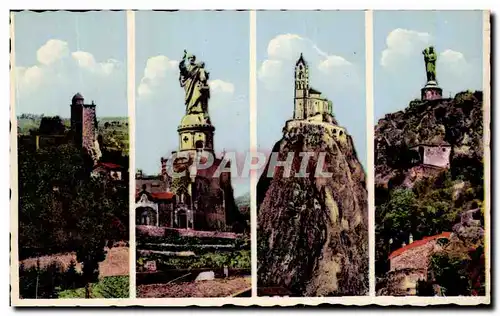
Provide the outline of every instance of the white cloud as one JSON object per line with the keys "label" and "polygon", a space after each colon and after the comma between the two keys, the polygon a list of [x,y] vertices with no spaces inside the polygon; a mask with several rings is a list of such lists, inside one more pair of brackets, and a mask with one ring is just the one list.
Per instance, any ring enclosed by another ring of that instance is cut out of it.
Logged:
{"label": "white cloud", "polygon": [[[38,63],[40,64],[27,67],[17,66],[16,74],[18,87],[21,92],[26,91],[32,92],[41,86],[54,84],[53,80],[71,80],[69,76],[74,75],[69,73],[69,68],[71,68],[71,60],[78,66],[94,74],[109,76],[115,72],[120,65],[119,61],[112,59],[102,62],[97,62],[91,53],[82,51],[76,51],[71,53],[67,42],[56,39],[50,39],[36,51]],[[59,61],[64,61],[63,65],[54,66]],[[70,54],[72,59],[65,60]]]}
{"label": "white cloud", "polygon": [[[160,55],[158,56],[150,57],[147,61],[143,76],[138,86],[137,91],[139,98],[145,99],[155,95],[166,95],[171,93],[173,89],[181,89],[178,82],[179,71],[178,68],[179,61],[170,59],[166,56]],[[224,100],[233,95],[235,89],[233,84],[219,79],[209,80],[211,90],[211,97],[219,101]]]}
{"label": "white cloud", "polygon": [[326,73],[330,73],[330,72],[335,70],[335,68],[340,67],[345,67],[352,66],[352,63],[351,63],[344,58],[340,56],[328,56],[325,60],[321,61],[318,66],[318,69]]}
{"label": "white cloud", "polygon": [[275,59],[282,60],[280,59],[289,60],[293,60],[299,54],[303,51],[306,46],[305,39],[298,35],[294,34],[283,34],[277,36],[270,41],[268,45],[267,54],[270,59]]}
{"label": "white cloud", "polygon": [[156,80],[161,78],[165,78],[167,72],[176,70],[179,61],[174,60],[170,60],[167,56],[156,56],[148,59],[146,65],[144,72],[144,78],[151,80]]}
{"label": "white cloud", "polygon": [[144,74],[138,87],[138,96],[141,98],[149,97],[156,91],[161,91],[160,86],[168,84],[166,82],[167,78],[173,79],[175,70],[179,62],[175,60],[171,60],[166,56],[161,55],[157,56],[151,57],[147,60],[145,69],[144,70]]}
{"label": "white cloud", "polygon": [[468,60],[462,52],[455,51],[450,49],[446,49],[439,54],[437,62],[437,75],[439,83],[446,88],[452,93],[470,89],[481,89],[482,79],[482,67],[479,60],[473,60],[475,59]]}
{"label": "white cloud", "polygon": [[36,90],[43,81],[43,71],[41,67],[35,65],[31,67],[16,67],[17,88],[21,91],[23,91],[28,88],[32,91]]}
{"label": "white cloud", "polygon": [[428,33],[398,28],[389,33],[386,39],[386,47],[382,53],[380,64],[384,67],[398,67],[402,61],[417,54],[421,54],[421,51],[427,46],[431,44],[433,39],[431,35]]}
{"label": "white cloud", "polygon": [[217,79],[215,80],[211,80],[209,83],[212,92],[216,94],[222,93],[232,95],[234,92],[234,84]]}
{"label": "white cloud", "polygon": [[[23,112],[68,115],[66,106],[68,101],[74,93],[79,92],[91,98],[102,100],[109,95],[122,95],[126,88],[126,75],[121,63],[115,59],[110,59],[102,61],[97,60],[91,52],[79,51],[71,51],[67,42],[57,39],[50,39],[35,52],[37,60],[36,64],[16,66],[15,77],[17,95],[18,111]],[[101,93],[97,91],[106,91],[106,93]]]}
{"label": "white cloud", "polygon": [[[308,39],[296,34],[282,34],[275,37],[268,42],[267,52],[268,58],[262,62],[258,70],[258,79],[263,83],[265,88],[269,90],[280,90],[287,87],[287,82],[293,77],[293,73],[295,62],[299,57],[301,52],[311,68],[319,70],[319,73],[326,76],[338,86],[340,84],[353,84],[357,79],[356,70],[353,64],[342,56],[334,55],[330,55],[318,47],[315,43]],[[353,80],[345,80],[346,77],[355,79]],[[341,81],[337,80],[343,77]],[[320,80],[325,78],[317,78]]]}
{"label": "white cloud", "polygon": [[441,53],[440,53],[439,57],[438,61],[439,60],[444,64],[452,66],[463,66],[467,64],[467,62],[463,53],[449,49],[446,49],[446,50]]}
{"label": "white cloud", "polygon": [[107,76],[112,74],[120,65],[119,61],[113,59],[109,59],[103,62],[96,62],[95,57],[91,54],[87,52],[81,51],[76,51],[71,54],[72,58],[75,60],[79,67],[94,73]]}
{"label": "white cloud", "polygon": [[284,66],[282,61],[278,60],[265,60],[261,65],[258,71],[258,79],[262,81],[267,88],[271,90],[277,90],[281,84],[282,80],[284,76]]}
{"label": "white cloud", "polygon": [[37,52],[37,59],[40,64],[45,65],[49,65],[69,55],[69,48],[67,42],[60,40],[56,39],[52,39],[47,41],[44,45],[39,48]]}

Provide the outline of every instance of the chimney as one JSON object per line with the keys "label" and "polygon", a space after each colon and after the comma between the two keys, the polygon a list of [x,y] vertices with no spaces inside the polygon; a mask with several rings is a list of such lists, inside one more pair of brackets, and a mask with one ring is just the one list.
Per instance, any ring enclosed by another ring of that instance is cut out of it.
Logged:
{"label": "chimney", "polygon": [[413,236],[410,232],[409,237],[409,244],[413,243]]}

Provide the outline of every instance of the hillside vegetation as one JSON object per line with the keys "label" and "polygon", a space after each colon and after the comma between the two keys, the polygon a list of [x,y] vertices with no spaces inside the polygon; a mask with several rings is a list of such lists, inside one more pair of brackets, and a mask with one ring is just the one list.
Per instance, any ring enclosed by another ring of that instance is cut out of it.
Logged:
{"label": "hillside vegetation", "polygon": [[[470,295],[480,293],[481,284],[477,284],[477,274],[484,275],[484,263],[481,268],[480,258],[483,254],[484,242],[482,235],[485,208],[484,201],[483,112],[482,91],[472,92],[468,91],[457,94],[454,98],[430,101],[412,101],[405,110],[387,115],[379,121],[375,129],[376,211],[376,273],[378,278],[383,278],[388,270],[388,259],[389,253],[407,243],[410,232],[415,240],[445,232],[452,232],[452,239],[442,252],[434,254],[430,261],[429,268],[428,284],[421,285],[419,295],[424,295],[426,286],[437,285],[448,290],[448,295]],[[410,149],[413,145],[447,143],[453,148],[450,155],[450,167],[446,169],[428,168],[422,165],[418,153]],[[463,222],[462,218],[466,212],[474,209],[480,210],[474,215],[478,222],[473,234],[464,233],[457,225]],[[452,283],[457,284],[456,291],[452,291]],[[465,280],[466,286],[457,286]]]}

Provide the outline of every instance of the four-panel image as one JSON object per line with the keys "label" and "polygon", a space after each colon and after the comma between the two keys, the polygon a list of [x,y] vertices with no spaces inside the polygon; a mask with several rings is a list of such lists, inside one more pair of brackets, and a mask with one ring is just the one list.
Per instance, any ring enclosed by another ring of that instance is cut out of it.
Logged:
{"label": "four-panel image", "polygon": [[20,11],[11,13],[11,238],[11,298],[15,306],[102,304],[106,305],[196,305],[197,299],[208,307],[226,304],[263,306],[309,304],[308,299],[342,303],[342,297],[363,304],[398,304],[397,297],[435,304],[457,303],[475,297],[469,304],[490,303],[490,230],[489,74],[489,13],[480,11],[137,11],[42,12]]}

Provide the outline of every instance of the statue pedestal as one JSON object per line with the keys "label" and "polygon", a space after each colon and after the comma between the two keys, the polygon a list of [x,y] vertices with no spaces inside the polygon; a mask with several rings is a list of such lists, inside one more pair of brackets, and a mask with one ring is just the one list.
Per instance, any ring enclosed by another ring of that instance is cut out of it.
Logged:
{"label": "statue pedestal", "polygon": [[442,99],[442,89],[438,86],[436,81],[429,81],[421,90],[421,99],[425,101],[430,100]]}
{"label": "statue pedestal", "polygon": [[197,151],[196,150],[213,151],[213,138],[215,129],[202,112],[197,114],[188,114],[183,117],[180,125],[177,130],[179,134],[179,150],[182,151]]}

